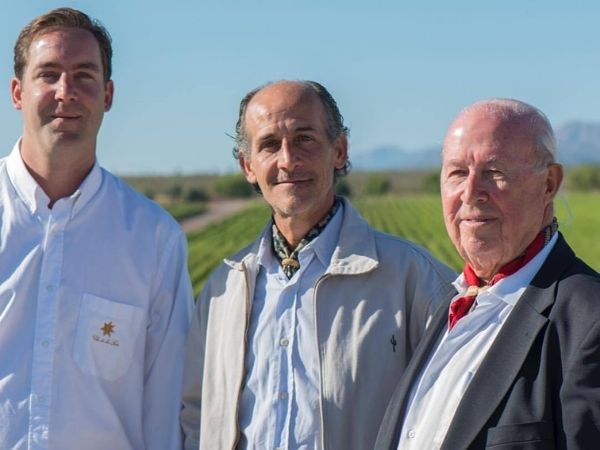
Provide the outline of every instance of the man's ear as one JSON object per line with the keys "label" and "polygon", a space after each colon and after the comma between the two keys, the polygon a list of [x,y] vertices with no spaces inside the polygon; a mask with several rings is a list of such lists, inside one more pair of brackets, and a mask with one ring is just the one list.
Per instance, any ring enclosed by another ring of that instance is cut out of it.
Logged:
{"label": "man's ear", "polygon": [[110,80],[106,82],[105,89],[105,97],[104,102],[105,104],[104,111],[107,112],[111,109],[113,100],[114,90],[114,84],[112,80]]}
{"label": "man's ear", "polygon": [[13,77],[10,82],[11,98],[14,107],[18,110],[22,109],[21,97],[22,91],[22,81],[15,77]]}
{"label": "man's ear", "polygon": [[244,150],[244,152],[240,151],[239,156],[239,164],[242,171],[247,181],[251,184],[257,183],[257,179],[252,168],[252,165],[250,160],[249,155],[248,156]]}
{"label": "man's ear", "polygon": [[546,189],[545,194],[549,202],[551,202],[559,191],[563,178],[563,169],[562,165],[557,163],[553,163],[547,168],[546,183]]}
{"label": "man's ear", "polygon": [[334,145],[335,155],[334,164],[336,169],[343,169],[348,159],[348,145],[347,138],[345,133],[341,133],[337,139]]}

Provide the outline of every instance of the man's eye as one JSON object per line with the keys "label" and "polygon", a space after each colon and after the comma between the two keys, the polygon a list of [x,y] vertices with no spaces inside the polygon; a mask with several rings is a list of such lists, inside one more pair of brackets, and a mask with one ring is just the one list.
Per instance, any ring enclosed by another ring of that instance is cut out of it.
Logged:
{"label": "man's eye", "polygon": [[297,141],[300,142],[310,142],[314,141],[314,138],[312,136],[308,135],[300,135],[297,137]]}
{"label": "man's eye", "polygon": [[94,77],[93,75],[87,72],[81,72],[79,73],[78,73],[74,76],[78,79],[82,79],[86,80],[89,79],[93,79]]}
{"label": "man's eye", "polygon": [[275,151],[278,147],[278,142],[274,140],[264,141],[260,146],[260,150],[269,151]]}
{"label": "man's eye", "polygon": [[58,73],[54,72],[42,72],[40,73],[39,73],[38,77],[45,80],[55,80],[59,78],[60,76]]}
{"label": "man's eye", "polygon": [[454,169],[448,172],[448,178],[460,178],[465,177],[469,174],[468,173],[466,170],[460,169]]}

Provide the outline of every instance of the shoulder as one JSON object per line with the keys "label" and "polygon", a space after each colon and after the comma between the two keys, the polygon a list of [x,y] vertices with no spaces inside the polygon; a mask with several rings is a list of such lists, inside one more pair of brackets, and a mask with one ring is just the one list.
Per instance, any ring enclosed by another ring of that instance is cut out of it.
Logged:
{"label": "shoulder", "polygon": [[565,313],[569,312],[574,315],[584,318],[593,318],[594,322],[600,319],[600,275],[585,263],[576,257],[574,261],[570,266],[560,277],[557,284],[556,293],[557,302],[560,307]]}
{"label": "shoulder", "polygon": [[565,258],[552,264],[560,273],[553,282],[549,278],[547,285],[533,284],[537,288],[542,288],[546,295],[554,295],[552,306],[548,313],[549,326],[550,333],[558,338],[558,346],[560,346],[560,353],[567,357],[576,355],[582,343],[590,339],[600,345],[600,329],[597,325],[600,321],[600,275],[572,253],[569,253],[570,258]]}
{"label": "shoulder", "polygon": [[181,228],[175,219],[165,210],[158,204],[135,190],[123,180],[102,168],[103,176],[103,182],[106,196],[109,201],[115,202],[114,207],[118,205],[121,213],[127,221],[132,221],[140,226],[141,230],[145,229],[154,230],[159,229],[171,233],[182,234]]}
{"label": "shoulder", "polygon": [[240,250],[222,260],[212,271],[208,279],[204,289],[212,294],[215,291],[221,291],[225,290],[225,285],[233,278],[245,278],[247,273],[253,273],[258,270],[257,255],[261,239],[263,234],[261,232],[255,240]]}
{"label": "shoulder", "polygon": [[429,271],[437,274],[440,278],[449,283],[455,280],[457,273],[437,259],[427,250],[421,246],[415,243],[400,237],[388,234],[371,228],[372,230],[381,264],[400,264],[412,270],[421,271]]}

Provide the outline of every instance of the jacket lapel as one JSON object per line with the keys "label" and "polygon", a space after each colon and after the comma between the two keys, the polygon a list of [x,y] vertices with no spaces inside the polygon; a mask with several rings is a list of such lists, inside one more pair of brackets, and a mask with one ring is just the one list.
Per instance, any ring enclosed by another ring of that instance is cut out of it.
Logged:
{"label": "jacket lapel", "polygon": [[546,310],[555,302],[554,286],[565,266],[569,264],[574,255],[560,235],[557,243],[544,264],[514,308],[490,349],[466,391],[460,403],[442,446],[443,450],[467,449],[481,431],[508,391],[522,366],[536,338],[548,321]]}
{"label": "jacket lapel", "polygon": [[408,401],[413,386],[418,380],[420,374],[429,357],[434,350],[448,323],[448,309],[450,301],[457,293],[452,285],[448,285],[448,290],[445,299],[438,308],[424,337],[417,347],[406,370],[401,378],[389,403],[376,440],[375,450],[397,450],[399,439]]}

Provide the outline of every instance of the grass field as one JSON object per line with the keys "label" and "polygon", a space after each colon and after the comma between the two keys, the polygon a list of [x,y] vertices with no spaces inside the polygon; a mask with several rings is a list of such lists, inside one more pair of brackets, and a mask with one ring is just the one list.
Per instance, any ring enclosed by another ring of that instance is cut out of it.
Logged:
{"label": "grass field", "polygon": [[[408,195],[401,196],[366,197],[353,200],[354,204],[375,228],[397,235],[418,243],[428,249],[441,260],[458,270],[463,266],[448,238],[443,223],[439,198],[434,195]],[[211,271],[224,258],[251,242],[264,227],[269,217],[269,210],[260,199],[244,211],[204,230],[189,234],[189,267],[195,294],[197,295]],[[556,202],[556,211],[559,221],[560,229],[580,257],[597,270],[600,270],[600,193],[595,193],[562,194]]]}

